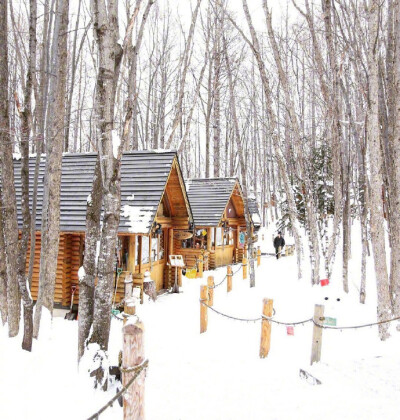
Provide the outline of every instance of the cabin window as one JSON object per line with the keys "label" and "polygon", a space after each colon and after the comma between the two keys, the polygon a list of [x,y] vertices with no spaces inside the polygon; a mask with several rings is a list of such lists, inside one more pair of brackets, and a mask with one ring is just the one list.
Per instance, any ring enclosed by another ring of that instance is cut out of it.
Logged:
{"label": "cabin window", "polygon": [[140,263],[139,257],[140,255],[139,249],[140,245],[140,241],[139,238],[140,238],[137,234],[135,237],[135,264],[137,267]]}
{"label": "cabin window", "polygon": [[229,228],[224,231],[224,244],[227,245],[232,245],[234,243],[233,238],[233,230],[230,228]]}
{"label": "cabin window", "polygon": [[150,248],[149,237],[145,236],[142,236],[141,256],[141,260],[142,264],[148,264],[150,261]]}
{"label": "cabin window", "polygon": [[222,246],[223,244],[223,228],[216,228],[216,246]]}

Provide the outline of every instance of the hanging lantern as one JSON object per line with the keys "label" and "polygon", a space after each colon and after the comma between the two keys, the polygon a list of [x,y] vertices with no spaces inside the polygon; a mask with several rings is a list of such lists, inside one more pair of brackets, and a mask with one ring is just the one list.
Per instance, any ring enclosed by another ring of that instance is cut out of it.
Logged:
{"label": "hanging lantern", "polygon": [[204,228],[201,233],[203,235],[201,236],[206,236],[207,234],[207,232]]}

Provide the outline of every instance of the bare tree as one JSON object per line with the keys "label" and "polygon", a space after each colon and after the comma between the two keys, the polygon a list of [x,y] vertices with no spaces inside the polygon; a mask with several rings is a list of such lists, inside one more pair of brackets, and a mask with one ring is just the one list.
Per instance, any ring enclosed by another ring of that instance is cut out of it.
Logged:
{"label": "bare tree", "polygon": [[[385,232],[383,222],[382,191],[383,178],[382,177],[382,159],[380,143],[380,139],[378,93],[378,57],[377,42],[379,27],[380,2],[377,0],[370,0],[368,6],[368,69],[369,79],[368,102],[368,151],[369,161],[370,183],[371,188],[369,200],[370,206],[370,215],[371,237],[377,285],[378,299],[377,312],[379,320],[385,320],[391,317],[391,302],[389,292],[389,285],[388,272],[386,263]],[[380,333],[380,337],[383,341],[389,337],[388,328],[388,324],[380,324],[379,329]]]}
{"label": "bare tree", "polygon": [[60,0],[58,4],[58,11],[59,21],[56,25],[56,35],[57,51],[56,59],[57,77],[52,86],[54,90],[52,93],[54,106],[52,107],[51,126],[51,137],[46,140],[46,175],[45,179],[41,231],[42,232],[38,299],[36,306],[34,321],[34,337],[38,338],[43,305],[49,311],[52,317],[53,309],[54,295],[59,244],[60,222],[60,198],[62,155],[64,140],[65,103],[66,93],[67,59],[67,45],[69,14],[69,0]]}

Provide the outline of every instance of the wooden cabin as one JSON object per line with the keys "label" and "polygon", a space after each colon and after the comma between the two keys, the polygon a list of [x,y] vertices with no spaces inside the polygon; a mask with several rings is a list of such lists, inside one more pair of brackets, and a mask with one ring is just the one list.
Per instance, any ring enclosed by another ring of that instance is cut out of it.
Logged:
{"label": "wooden cabin", "polygon": [[199,256],[203,255],[206,263],[205,268],[213,269],[220,266],[242,261],[245,246],[247,239],[244,198],[238,178],[209,178],[207,179],[191,179],[187,181],[188,196],[194,219],[195,229],[193,237],[186,239],[175,238],[174,246],[178,254],[182,254],[189,268]]}
{"label": "wooden cabin", "polygon": [[[169,255],[175,253],[174,244],[174,229],[188,229],[193,220],[184,182],[176,152],[137,151],[123,154],[121,172],[121,214],[116,255],[116,266],[123,270],[118,279],[116,302],[120,301],[124,291],[123,280],[128,273],[132,273],[135,283],[140,283],[146,271],[150,272],[151,279],[155,281],[157,291],[172,286],[171,268],[167,265]],[[62,306],[69,306],[71,302],[71,290],[73,285],[78,285],[78,271],[83,263],[85,242],[86,208],[91,192],[94,168],[96,161],[96,153],[86,154],[65,154],[63,158],[61,187],[60,240],[54,302]],[[40,239],[43,186],[45,159],[42,159],[40,169],[36,226],[36,239],[34,274],[32,281],[32,296],[35,301],[38,295],[39,279]],[[21,191],[20,174],[20,162],[15,161],[16,190],[18,207],[20,208]],[[34,159],[30,161],[31,189],[33,184],[34,168]],[[74,303],[78,303],[79,295],[79,287],[74,296]]]}

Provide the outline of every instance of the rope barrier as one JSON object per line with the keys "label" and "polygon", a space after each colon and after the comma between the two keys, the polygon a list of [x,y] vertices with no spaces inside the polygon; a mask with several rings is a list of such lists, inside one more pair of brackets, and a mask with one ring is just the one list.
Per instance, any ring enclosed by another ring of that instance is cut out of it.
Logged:
{"label": "rope barrier", "polygon": [[[214,285],[214,286],[208,288],[210,289],[214,289],[218,287],[224,283],[228,276],[228,274],[226,274],[224,278],[220,281],[220,283]],[[232,278],[235,275],[242,269],[242,265],[241,264],[235,272],[232,272]]]}
{"label": "rope barrier", "polygon": [[228,315],[221,312],[206,304],[204,300],[200,300],[200,303],[209,309],[210,309],[220,315],[227,318],[238,321],[248,322],[257,322],[261,320],[262,319],[261,317],[252,319],[240,318]]}
{"label": "rope barrier", "polygon": [[312,319],[313,324],[318,327],[324,329],[342,330],[345,329],[357,329],[375,326],[384,324],[392,322],[398,320],[400,320],[400,317],[398,317],[388,320],[380,321],[373,323],[365,324],[354,326],[335,326],[323,325],[316,322]]}
{"label": "rope barrier", "polygon": [[[205,300],[200,299],[200,303],[213,311],[217,314],[232,320],[248,322],[257,322],[264,319],[276,324],[288,326],[303,325],[307,323],[312,322],[316,326],[323,329],[332,329],[336,330],[349,329],[355,329],[375,326],[395,321],[400,320],[400,316],[389,320],[380,321],[373,323],[366,324],[355,326],[332,326],[320,324],[315,322],[313,318],[306,319],[301,321],[290,322],[286,322],[273,319],[272,317],[268,317],[264,315],[258,318],[249,319],[247,318],[241,318],[226,314],[221,312],[210,306],[205,303]],[[275,315],[275,309],[273,309],[273,315]]]}
{"label": "rope barrier", "polygon": [[88,420],[96,420],[98,419],[100,414],[101,414],[108,408],[120,397],[125,394],[125,393],[133,383],[143,370],[147,368],[148,366],[148,359],[146,359],[139,365],[133,368],[127,368],[129,369],[133,369],[135,370],[135,374],[123,388],[106,404],[99,410],[87,419]]}
{"label": "rope barrier", "polygon": [[283,325],[293,325],[291,326],[298,325],[303,325],[309,322],[313,321],[313,319],[312,318],[304,320],[305,321],[287,322],[279,321],[267,316],[263,315],[262,314],[262,319],[264,319],[276,324]]}

